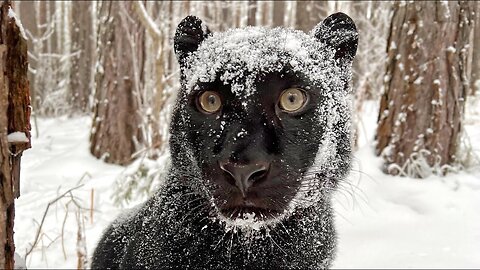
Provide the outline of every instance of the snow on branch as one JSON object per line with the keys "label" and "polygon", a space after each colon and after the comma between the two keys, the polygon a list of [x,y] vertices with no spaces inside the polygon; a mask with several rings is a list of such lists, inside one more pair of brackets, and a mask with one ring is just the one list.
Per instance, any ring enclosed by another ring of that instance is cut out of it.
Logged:
{"label": "snow on branch", "polygon": [[9,7],[8,12],[8,16],[9,18],[13,18],[17,27],[19,28],[21,34],[22,35],[20,36],[26,40],[28,40],[27,36],[26,36],[24,28],[21,22],[16,14],[11,7]]}

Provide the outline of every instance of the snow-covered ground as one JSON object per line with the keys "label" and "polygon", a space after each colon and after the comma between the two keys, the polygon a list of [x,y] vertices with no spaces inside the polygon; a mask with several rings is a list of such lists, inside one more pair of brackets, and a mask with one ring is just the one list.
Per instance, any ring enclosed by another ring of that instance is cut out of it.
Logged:
{"label": "snow-covered ground", "polygon": [[[72,203],[69,197],[63,198],[51,206],[42,228],[40,241],[37,246],[27,258],[26,262],[28,268],[77,268],[77,251],[78,213],[80,213],[80,221],[84,221],[87,251],[91,254],[103,230],[121,210],[114,206],[111,197],[111,191],[116,178],[122,171],[123,167],[107,164],[94,158],[89,151],[89,139],[90,119],[86,117],[69,119],[64,117],[52,119],[39,119],[38,126],[40,135],[38,139],[32,138],[32,148],[24,153],[22,158],[21,179],[21,195],[16,201],[15,237],[16,251],[20,256],[24,257],[27,249],[31,247],[48,203],[70,189],[83,185],[72,192],[81,206],[86,209],[81,211]],[[93,193],[93,220],[90,214],[92,189]],[[35,138],[34,127],[32,133]]]}
{"label": "snow-covered ground", "polygon": [[[348,183],[343,183],[335,198],[339,239],[338,257],[333,267],[340,268],[480,268],[480,169],[476,168],[442,177],[432,176],[424,180],[386,176],[380,171],[381,160],[374,156],[372,140],[376,115],[376,106],[365,106],[362,133],[360,140],[361,147],[355,154],[356,165]],[[18,253],[23,257],[33,242],[48,203],[70,189],[82,185],[71,192],[79,206],[74,205],[71,197],[65,197],[51,205],[41,230],[39,243],[27,258],[27,267],[32,268],[75,268],[77,264],[77,242],[78,224],[84,224],[87,252],[90,257],[103,229],[123,210],[113,204],[112,194],[115,180],[125,168],[104,163],[89,155],[88,137],[90,118],[74,118],[38,119],[39,138],[32,138],[32,149],[25,152],[22,159],[21,196],[16,202],[15,241]],[[480,151],[480,117],[477,113],[468,119],[466,127],[474,149]],[[78,206],[85,208],[79,211]],[[93,191],[93,206],[91,197]]]}

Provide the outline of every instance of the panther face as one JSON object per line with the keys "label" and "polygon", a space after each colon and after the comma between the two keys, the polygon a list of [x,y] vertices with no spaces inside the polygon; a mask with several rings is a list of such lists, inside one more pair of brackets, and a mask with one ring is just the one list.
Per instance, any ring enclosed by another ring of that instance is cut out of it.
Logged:
{"label": "panther face", "polygon": [[211,34],[198,18],[189,16],[180,23],[175,36],[175,50],[180,64],[182,84],[172,118],[170,142],[173,162],[187,183],[209,200],[213,210],[221,220],[247,226],[275,223],[290,215],[297,209],[311,206],[318,202],[318,196],[326,196],[347,173],[350,162],[350,111],[348,85],[352,60],[356,52],[357,34],[353,21],[345,14],[337,13],[327,18],[308,35],[303,32],[280,28],[270,29],[258,27],[249,27]]}

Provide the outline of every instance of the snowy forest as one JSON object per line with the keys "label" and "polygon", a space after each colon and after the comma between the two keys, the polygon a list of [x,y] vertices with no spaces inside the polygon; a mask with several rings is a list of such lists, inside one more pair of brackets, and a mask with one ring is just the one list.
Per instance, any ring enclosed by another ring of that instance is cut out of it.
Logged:
{"label": "snowy forest", "polygon": [[174,103],[180,88],[181,73],[174,47],[176,28],[185,16],[196,15],[214,33],[247,26],[282,27],[300,30],[308,34],[331,13],[342,12],[353,18],[358,32],[358,49],[352,65],[351,95],[353,164],[349,176],[338,184],[332,200],[338,241],[332,268],[480,268],[480,118],[480,2],[472,1],[120,1],[27,1],[3,0],[0,6],[0,130],[0,268],[89,268],[93,252],[103,232],[118,215],[146,201],[162,185],[170,165],[169,130]]}

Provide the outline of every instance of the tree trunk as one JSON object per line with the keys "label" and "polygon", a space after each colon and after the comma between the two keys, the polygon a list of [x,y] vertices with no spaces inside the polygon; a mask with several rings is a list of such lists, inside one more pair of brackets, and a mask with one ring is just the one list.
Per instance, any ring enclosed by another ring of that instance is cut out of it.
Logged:
{"label": "tree trunk", "polygon": [[378,121],[376,154],[383,156],[385,161],[384,171],[391,174],[404,174],[417,177],[424,177],[431,173],[445,173],[446,163],[454,165],[468,84],[466,73],[467,49],[471,24],[473,2],[440,2],[420,1],[404,3],[395,2],[387,46],[388,55],[385,80],[385,91],[381,99]]}
{"label": "tree trunk", "polygon": [[317,2],[319,1],[307,0],[309,1],[298,1],[296,11],[296,29],[301,30],[308,33],[310,31],[322,20],[327,17],[327,8],[328,2],[324,1]]}
{"label": "tree trunk", "polygon": [[285,3],[284,15],[284,19],[283,26],[286,27],[295,28],[296,22],[296,11],[297,3],[299,2],[287,1]]}
{"label": "tree trunk", "polygon": [[94,67],[94,59],[91,59],[94,42],[92,39],[92,34],[95,30],[92,25],[92,19],[90,10],[92,7],[92,2],[88,1],[74,1],[71,3],[72,7],[72,14],[75,14],[75,20],[72,20],[72,52],[74,53],[71,60],[72,65],[70,83],[72,107],[74,112],[88,112],[89,109],[88,104],[89,97],[93,90],[94,85],[90,80],[92,71]]}
{"label": "tree trunk", "polygon": [[17,25],[10,9],[12,5],[11,1],[3,1],[0,5],[0,268],[9,269],[14,269],[14,255],[15,249],[13,236],[14,214],[14,199],[20,195],[20,161],[22,152],[30,147],[30,126],[29,122],[30,112],[30,100],[29,85],[27,77],[28,64],[27,59],[27,42],[21,35],[21,31]]}
{"label": "tree trunk", "polygon": [[247,25],[252,26],[258,25],[256,23],[257,2],[256,0],[248,0],[248,11]]}
{"label": "tree trunk", "polygon": [[[96,85],[94,114],[90,139],[90,152],[98,158],[102,158],[105,162],[123,165],[129,164],[132,160],[132,155],[137,149],[137,144],[144,139],[139,129],[141,120],[138,110],[140,102],[138,79],[140,74],[136,74],[135,70],[141,73],[143,68],[139,65],[143,64],[143,39],[144,31],[140,24],[131,22],[121,14],[121,5],[128,5],[131,12],[132,2],[122,2],[111,1],[100,3],[101,17],[106,18],[99,23],[100,30],[99,35],[99,66],[96,71]],[[126,25],[131,28],[126,30]]]}
{"label": "tree trunk", "polygon": [[471,94],[474,95],[480,91],[480,2],[476,2],[476,6],[475,19],[474,28],[473,41],[472,48],[473,46],[472,55],[472,67],[470,84]]}
{"label": "tree trunk", "polygon": [[283,26],[284,24],[285,8],[285,4],[287,4],[283,1],[274,1],[273,4],[273,10],[272,8],[273,16],[273,26],[276,27]]}

